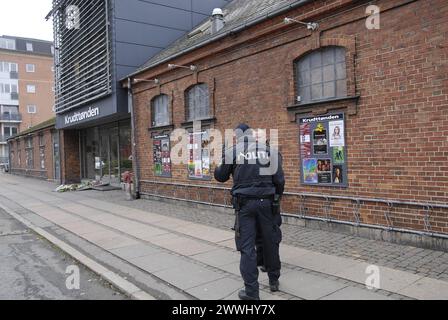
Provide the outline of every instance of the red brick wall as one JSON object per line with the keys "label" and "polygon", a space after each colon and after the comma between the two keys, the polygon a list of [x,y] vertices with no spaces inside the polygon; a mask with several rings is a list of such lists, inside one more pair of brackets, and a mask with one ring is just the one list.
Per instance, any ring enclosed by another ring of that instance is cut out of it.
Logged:
{"label": "red brick wall", "polygon": [[[50,180],[54,180],[54,164],[53,157],[52,134],[53,127],[35,131],[31,134],[33,141],[33,167],[27,167],[26,156],[26,138],[30,136],[22,136],[9,142],[10,154],[13,155],[11,160],[10,169],[11,173],[15,174]],[[43,138],[43,145],[45,156],[45,164],[43,169],[41,166],[40,151],[41,147],[39,141],[39,137],[41,134]],[[17,145],[18,140],[20,144],[21,162],[18,162]]]}
{"label": "red brick wall", "polygon": [[60,132],[60,137],[61,159],[62,183],[65,184],[80,183],[80,170],[79,137],[79,131],[75,130],[65,130]]}
{"label": "red brick wall", "polygon": [[[427,1],[392,0],[375,2],[381,9],[381,30],[368,30],[365,26],[365,5],[352,5],[352,1],[318,1],[267,21],[237,35],[194,51],[170,62],[183,65],[196,64],[200,71],[194,74],[184,69],[168,71],[166,63],[138,76],[149,79],[157,77],[161,80],[161,87],[142,82],[134,87],[137,129],[137,150],[140,162],[140,177],[144,180],[155,180],[163,182],[220,185],[214,181],[192,181],[188,179],[186,165],[173,165],[173,178],[158,178],[153,176],[152,141],[148,129],[151,123],[150,100],[160,93],[168,94],[172,100],[173,125],[178,129],[185,120],[184,90],[193,84],[204,81],[210,87],[216,121],[214,127],[218,129],[234,128],[239,122],[245,121],[253,127],[278,129],[286,176],[286,191],[296,193],[308,193],[336,196],[389,199],[403,201],[446,204],[448,197],[448,97],[447,61],[448,4],[445,0]],[[297,113],[286,110],[295,102],[293,61],[311,50],[328,45],[338,45],[346,48],[348,95],[360,95],[359,101],[354,100],[322,104],[305,109],[304,113],[322,114],[334,110],[344,111],[348,116],[346,122],[346,136],[349,188],[341,188],[300,185],[298,126],[294,120]],[[393,227],[424,230],[425,208],[418,206],[389,205],[372,201],[363,201],[359,211],[361,223],[387,225],[385,213],[390,215]],[[306,197],[304,203],[298,195],[284,198],[283,210],[295,214],[304,214],[354,222],[354,201],[337,200],[326,203],[322,199]],[[213,194],[209,189],[176,188],[176,197],[222,203],[225,192]],[[446,209],[433,209],[429,221],[434,232],[448,233],[448,213]],[[319,32],[311,32],[299,25],[284,25],[281,20],[286,16],[320,21]],[[142,182],[142,191],[173,196],[175,189]]]}

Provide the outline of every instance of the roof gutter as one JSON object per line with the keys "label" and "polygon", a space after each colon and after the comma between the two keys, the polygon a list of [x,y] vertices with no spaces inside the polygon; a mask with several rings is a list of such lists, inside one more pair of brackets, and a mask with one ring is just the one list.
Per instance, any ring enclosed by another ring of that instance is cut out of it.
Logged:
{"label": "roof gutter", "polygon": [[[33,135],[36,131],[39,131],[50,128],[56,125],[54,124],[56,123],[53,123],[49,124],[31,131],[29,131],[27,130],[14,136],[12,136],[5,140],[8,142],[14,140],[18,139],[16,138],[21,138],[21,137]],[[32,129],[31,127],[30,129]]]}
{"label": "roof gutter", "polygon": [[237,33],[270,18],[274,17],[283,13],[304,5],[312,1],[313,0],[300,0],[296,2],[280,8],[274,11],[268,13],[250,21],[243,24],[237,26],[223,33],[219,33],[215,36],[205,40],[191,47],[182,50],[158,62],[148,66],[131,74],[120,80],[120,82],[139,74],[163,63],[165,63],[173,59],[192,51],[216,41],[225,37],[232,34]]}

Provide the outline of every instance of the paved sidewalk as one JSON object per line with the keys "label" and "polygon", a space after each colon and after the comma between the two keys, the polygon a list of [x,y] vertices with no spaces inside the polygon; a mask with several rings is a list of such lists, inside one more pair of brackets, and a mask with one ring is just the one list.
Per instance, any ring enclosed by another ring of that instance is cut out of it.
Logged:
{"label": "paved sidewalk", "polygon": [[[56,186],[46,182],[12,176],[1,175],[0,203],[38,215],[43,220],[38,223],[48,227],[55,224],[73,234],[168,284],[193,298],[202,299],[235,299],[242,284],[238,268],[239,255],[234,249],[233,233],[228,230],[230,216],[212,211],[206,212],[187,207],[171,205],[161,202],[145,200],[126,202],[123,194],[114,192],[80,192],[60,193],[50,192]],[[365,287],[366,269],[372,262],[327,253],[294,243],[294,230],[301,227],[285,225],[283,229],[285,234],[285,243],[280,247],[283,264],[280,293],[269,293],[266,274],[260,274],[262,299],[448,299],[448,282],[430,278],[421,274],[399,270],[379,264],[381,290],[369,290]],[[341,235],[326,232],[329,242],[337,241]],[[412,252],[412,247],[398,246],[405,252]],[[379,249],[384,244],[374,241]],[[442,252],[432,260],[445,256]],[[319,234],[317,230],[305,230]],[[432,252],[424,257],[436,255]]]}

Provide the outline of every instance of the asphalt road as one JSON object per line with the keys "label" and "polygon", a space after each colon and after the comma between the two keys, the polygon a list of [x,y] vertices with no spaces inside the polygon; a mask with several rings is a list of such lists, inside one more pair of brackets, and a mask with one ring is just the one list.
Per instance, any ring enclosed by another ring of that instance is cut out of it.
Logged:
{"label": "asphalt road", "polygon": [[[56,300],[122,300],[128,298],[104,281],[95,274],[78,263],[24,226],[1,209],[0,211],[0,300],[30,300],[35,299]],[[72,266],[77,266],[79,271],[79,282],[77,281],[77,268]],[[67,288],[67,282],[72,289]],[[75,287],[79,283],[79,290]]]}

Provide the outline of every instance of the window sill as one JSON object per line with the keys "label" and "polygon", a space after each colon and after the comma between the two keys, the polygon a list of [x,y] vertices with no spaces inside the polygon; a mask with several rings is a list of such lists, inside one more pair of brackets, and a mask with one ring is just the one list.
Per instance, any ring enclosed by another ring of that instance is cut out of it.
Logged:
{"label": "window sill", "polygon": [[158,126],[154,126],[147,129],[151,132],[153,131],[166,130],[170,130],[174,129],[174,125],[172,124],[168,125]]}
{"label": "window sill", "polygon": [[357,95],[355,96],[350,96],[328,100],[315,101],[304,103],[300,103],[288,106],[286,108],[288,112],[290,121],[295,123],[297,114],[313,113],[316,114],[322,114],[327,113],[333,110],[347,109],[348,115],[357,115],[358,101],[361,96]]}
{"label": "window sill", "polygon": [[320,105],[337,102],[352,101],[356,101],[361,97],[358,95],[356,96],[349,96],[341,98],[337,98],[333,99],[325,100],[314,101],[305,103],[300,103],[292,105],[287,107],[288,110],[292,110],[301,108],[305,108],[311,106]]}
{"label": "window sill", "polygon": [[208,125],[216,122],[216,117],[210,117],[206,118],[198,119],[193,121],[188,121],[181,123],[181,126],[185,128],[192,127],[193,127],[193,125],[194,121],[199,121],[202,123],[200,124]]}

